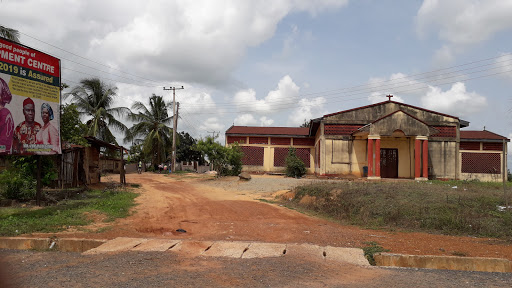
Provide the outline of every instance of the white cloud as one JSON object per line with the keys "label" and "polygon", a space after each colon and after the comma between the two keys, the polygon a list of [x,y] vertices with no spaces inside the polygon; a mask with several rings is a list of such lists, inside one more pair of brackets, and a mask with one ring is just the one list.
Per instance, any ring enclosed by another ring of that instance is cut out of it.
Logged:
{"label": "white cloud", "polygon": [[503,54],[495,60],[494,67],[498,69],[498,72],[503,73],[503,74],[509,76],[507,77],[512,77],[512,54],[508,53],[504,54]]}
{"label": "white cloud", "polygon": [[438,87],[429,86],[429,90],[421,100],[423,107],[436,111],[446,113],[455,116],[466,116],[479,111],[488,105],[485,97],[480,95],[475,92],[467,92],[466,89],[465,84],[461,82],[456,82],[448,91],[443,91]]}
{"label": "white cloud", "polygon": [[299,92],[300,88],[295,84],[290,76],[286,75],[279,81],[277,89],[270,91],[264,99],[256,99],[256,92],[252,89],[243,90],[239,91],[235,94],[233,102],[235,103],[240,113],[249,112],[263,114],[276,113],[282,108],[296,104],[299,97]]}
{"label": "white cloud", "polygon": [[237,116],[234,121],[234,124],[238,126],[256,126],[258,122],[254,117],[252,114],[243,114],[238,116]]}
{"label": "white cloud", "polygon": [[368,81],[368,85],[371,92],[367,99],[373,104],[387,100],[386,95],[393,95],[392,100],[398,102],[404,102],[404,98],[400,96],[404,94],[415,96],[423,95],[427,90],[427,86],[423,83],[413,79],[402,73],[394,73],[388,78],[377,78],[379,77],[372,78]]}
{"label": "white cloud", "polygon": [[324,107],[325,102],[326,104],[326,99],[323,97],[317,97],[313,99],[300,99],[299,103],[299,107],[293,111],[290,115],[288,119],[288,126],[299,126],[304,123],[305,120],[308,121],[311,119],[320,117],[318,116],[326,114]]}
{"label": "white cloud", "polygon": [[488,0],[484,1],[476,0],[452,0],[448,1],[434,0],[424,0],[422,5],[417,13],[416,20],[416,29],[417,33],[420,38],[427,38],[429,34],[433,33],[437,34],[437,38],[444,43],[435,53],[433,61],[435,66],[440,67],[452,65],[455,55],[467,50],[466,47],[487,41],[498,33],[512,29],[512,19],[511,15],[512,7],[512,1],[494,0]]}
{"label": "white cloud", "polygon": [[215,133],[219,132],[219,133],[223,134],[223,131],[225,131],[225,125],[220,123],[219,119],[216,117],[213,117],[209,118],[205,119],[207,120],[202,121],[200,127],[199,125],[199,129],[208,133],[211,133],[215,131]]}
{"label": "white cloud", "polygon": [[440,39],[449,43],[460,45],[475,44],[486,40],[490,38],[498,32],[510,29],[512,28],[512,17],[510,17],[512,9],[512,1],[494,0],[478,1],[480,0],[453,0],[449,1],[431,0],[425,0],[422,5],[417,14],[417,31],[420,36],[425,36],[432,30],[436,31]]}
{"label": "white cloud", "polygon": [[260,126],[264,127],[267,126],[271,126],[274,122],[274,120],[272,119],[270,119],[265,116],[264,116],[260,118]]}

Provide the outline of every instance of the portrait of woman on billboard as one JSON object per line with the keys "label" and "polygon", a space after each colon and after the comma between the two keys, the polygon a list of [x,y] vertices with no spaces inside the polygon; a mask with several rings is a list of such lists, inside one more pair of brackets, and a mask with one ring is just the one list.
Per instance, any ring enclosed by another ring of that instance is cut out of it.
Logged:
{"label": "portrait of woman on billboard", "polygon": [[54,127],[50,121],[54,119],[54,115],[53,110],[48,102],[41,105],[41,117],[43,121],[43,126],[36,136],[36,144],[52,145],[50,154],[54,154],[58,153],[59,149],[60,142],[58,130]]}
{"label": "portrait of woman on billboard", "polygon": [[5,106],[10,103],[12,99],[12,95],[10,91],[7,83],[0,77],[0,154],[10,154],[13,137],[14,127],[14,122],[13,117],[10,111]]}

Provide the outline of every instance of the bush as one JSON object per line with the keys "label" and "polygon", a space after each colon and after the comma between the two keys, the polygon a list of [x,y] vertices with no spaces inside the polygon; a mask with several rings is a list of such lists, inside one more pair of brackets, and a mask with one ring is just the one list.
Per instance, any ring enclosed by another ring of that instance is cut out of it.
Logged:
{"label": "bush", "polygon": [[295,152],[296,148],[290,147],[288,153],[288,155],[285,161],[286,161],[286,175],[289,177],[294,177],[299,178],[306,174],[307,169],[306,171],[305,165],[301,159],[297,157],[296,153]]}
{"label": "bush", "polygon": [[19,200],[25,200],[34,199],[36,192],[36,180],[29,175],[25,175],[20,169],[11,169],[3,171],[0,175],[0,193],[1,197],[8,199]]}

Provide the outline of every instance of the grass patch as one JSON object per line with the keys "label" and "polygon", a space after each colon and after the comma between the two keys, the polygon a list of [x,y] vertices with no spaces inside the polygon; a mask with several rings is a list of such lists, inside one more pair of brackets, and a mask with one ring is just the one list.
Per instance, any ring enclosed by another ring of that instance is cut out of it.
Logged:
{"label": "grass patch", "polygon": [[444,182],[440,181],[414,182],[366,182],[338,181],[340,182],[316,183],[295,188],[295,198],[288,205],[304,208],[338,221],[368,228],[417,231],[422,231],[454,235],[468,235],[512,239],[512,211],[499,211],[497,207],[505,205],[502,183],[471,182],[457,181]]}
{"label": "grass patch", "polygon": [[70,226],[82,226],[90,224],[92,220],[88,219],[84,214],[86,212],[100,212],[107,216],[107,221],[113,221],[114,219],[128,216],[130,208],[135,205],[134,200],[138,194],[128,191],[109,190],[105,191],[93,190],[82,194],[80,199],[66,200],[60,202],[53,206],[38,208],[0,208],[0,236],[14,236],[24,234],[39,232],[47,233],[63,231]]}
{"label": "grass patch", "polygon": [[391,251],[389,249],[385,249],[376,242],[372,241],[368,242],[364,242],[363,244],[367,245],[361,248],[363,249],[364,254],[370,265],[375,266],[376,266],[376,262],[374,258],[374,254],[382,252],[387,252]]}

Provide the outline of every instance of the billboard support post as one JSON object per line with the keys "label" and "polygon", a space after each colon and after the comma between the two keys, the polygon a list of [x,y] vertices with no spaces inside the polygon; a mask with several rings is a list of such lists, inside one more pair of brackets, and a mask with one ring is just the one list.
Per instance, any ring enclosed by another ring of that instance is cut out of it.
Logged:
{"label": "billboard support post", "polygon": [[41,206],[41,192],[42,188],[41,177],[41,170],[42,166],[41,155],[36,155],[37,162],[36,181],[37,181],[36,188],[36,204],[39,206]]}

